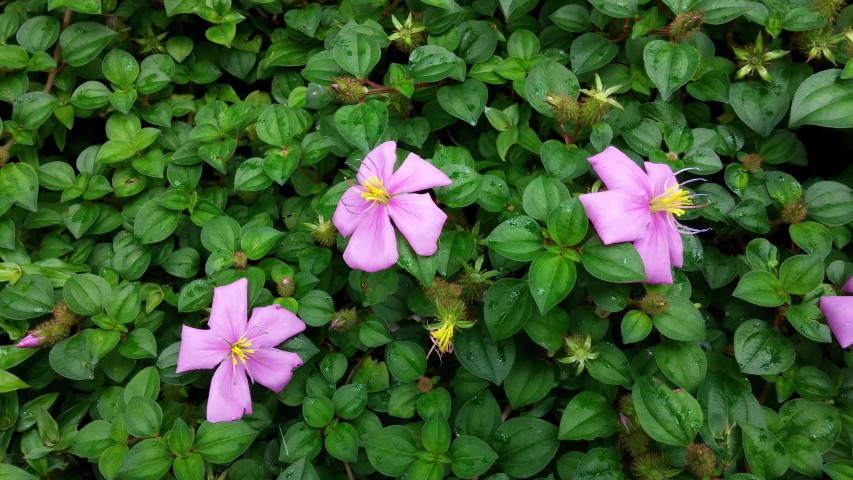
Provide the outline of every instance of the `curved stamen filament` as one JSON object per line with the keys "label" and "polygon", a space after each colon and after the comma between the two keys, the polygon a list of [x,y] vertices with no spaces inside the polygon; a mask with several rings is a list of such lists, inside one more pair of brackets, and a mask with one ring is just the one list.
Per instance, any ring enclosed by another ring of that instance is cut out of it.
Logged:
{"label": "curved stamen filament", "polygon": [[236,366],[239,358],[239,360],[244,366],[251,353],[252,355],[256,350],[249,348],[253,344],[243,335],[239,340],[231,345],[230,353],[232,360],[232,366]]}
{"label": "curved stamen filament", "polygon": [[454,322],[446,321],[439,328],[430,332],[430,336],[432,337],[436,347],[438,348],[439,354],[450,352],[452,352],[452,339],[454,331]]}
{"label": "curved stamen filament", "polygon": [[676,216],[682,216],[685,212],[685,208],[693,207],[692,196],[687,190],[681,189],[679,185],[675,185],[666,189],[665,191],[650,200],[649,206],[652,213],[664,211],[672,214]]}
{"label": "curved stamen filament", "polygon": [[380,179],[376,176],[365,179],[362,183],[364,190],[361,194],[361,196],[364,200],[382,204],[387,204],[390,199],[390,195]]}

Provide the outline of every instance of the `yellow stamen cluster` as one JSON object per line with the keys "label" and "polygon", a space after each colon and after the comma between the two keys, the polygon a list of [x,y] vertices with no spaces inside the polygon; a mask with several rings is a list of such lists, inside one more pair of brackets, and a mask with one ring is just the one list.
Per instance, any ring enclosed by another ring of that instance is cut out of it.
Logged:
{"label": "yellow stamen cluster", "polygon": [[361,193],[361,197],[365,200],[379,203],[384,205],[388,203],[390,199],[390,195],[382,183],[378,176],[373,176],[364,180],[362,184],[365,190],[365,191]]}
{"label": "yellow stamen cluster", "polygon": [[430,331],[430,335],[434,340],[434,342],[440,354],[448,353],[452,351],[452,340],[454,332],[455,321],[451,320],[445,320],[439,328]]}
{"label": "yellow stamen cluster", "polygon": [[685,213],[684,207],[692,205],[692,198],[688,191],[682,189],[676,184],[675,186],[667,188],[664,192],[650,200],[649,206],[652,213],[663,211],[668,212],[678,217]]}
{"label": "yellow stamen cluster", "polygon": [[252,347],[252,343],[244,336],[235,343],[231,345],[231,349],[232,365],[236,367],[238,359],[239,359],[241,363],[245,365],[248,357],[256,351],[247,347]]}

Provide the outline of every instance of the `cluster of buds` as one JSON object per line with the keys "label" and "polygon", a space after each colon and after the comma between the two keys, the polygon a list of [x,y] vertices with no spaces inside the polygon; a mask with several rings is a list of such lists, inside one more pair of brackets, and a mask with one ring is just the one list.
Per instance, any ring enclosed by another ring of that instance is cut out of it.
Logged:
{"label": "cluster of buds", "polygon": [[601,79],[596,73],[595,78],[595,87],[588,89],[580,89],[579,92],[585,96],[579,100],[565,94],[552,94],[545,99],[551,107],[552,114],[561,123],[567,122],[585,126],[593,125],[600,122],[612,107],[623,108],[616,99],[611,97],[622,85],[605,88],[602,83]]}
{"label": "cluster of buds", "polygon": [[392,15],[392,22],[396,30],[387,38],[394,43],[397,48],[403,52],[407,53],[424,44],[424,33],[426,28],[414,21],[411,12],[402,24]]}
{"label": "cluster of buds", "polygon": [[310,235],[317,244],[326,247],[332,247],[335,243],[337,231],[332,222],[319,215],[316,223],[305,223],[309,230]]}
{"label": "cluster of buds", "polygon": [[631,394],[629,393],[621,398],[619,402],[619,420],[620,426],[618,430],[619,441],[622,446],[629,452],[632,457],[636,458],[647,453],[649,449],[650,439],[639,425],[636,415]]}
{"label": "cluster of buds", "polygon": [[484,256],[479,256],[475,262],[473,267],[465,263],[462,265],[465,270],[459,280],[462,290],[462,299],[467,302],[481,301],[485,293],[493,282],[490,279],[498,274],[494,271],[483,271],[482,267],[484,260]]}
{"label": "cluster of buds", "polygon": [[52,319],[39,325],[16,344],[16,348],[33,348],[43,346],[51,346],[68,337],[72,326],[76,325],[81,317],[71,310],[65,302],[59,302],[52,311]]}
{"label": "cluster of buds", "polygon": [[766,67],[774,60],[778,59],[788,54],[788,51],[780,50],[769,51],[764,48],[762,33],[759,33],[754,44],[748,45],[742,49],[738,48],[732,48],[740,68],[736,73],[738,80],[756,73],[765,81],[772,82],[773,80]]}
{"label": "cluster of buds", "polygon": [[342,103],[348,105],[360,104],[366,97],[368,90],[363,81],[357,78],[351,77],[333,77],[333,82],[330,87],[334,96]]}
{"label": "cluster of buds", "polygon": [[599,353],[592,348],[592,338],[588,335],[585,336],[574,335],[564,337],[565,346],[567,351],[567,356],[563,358],[557,359],[558,362],[566,364],[577,364],[577,375],[580,375],[584,370],[587,361],[593,360],[599,357]]}

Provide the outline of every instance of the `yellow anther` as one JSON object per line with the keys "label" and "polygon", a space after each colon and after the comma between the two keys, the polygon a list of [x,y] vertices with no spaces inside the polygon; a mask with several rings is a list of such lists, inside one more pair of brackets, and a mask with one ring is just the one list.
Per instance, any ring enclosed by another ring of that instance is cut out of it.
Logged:
{"label": "yellow anther", "polygon": [[452,351],[452,339],[454,332],[454,322],[446,321],[439,328],[430,332],[431,337],[435,338],[434,342],[439,351],[440,355]]}
{"label": "yellow anther", "polygon": [[689,192],[676,185],[668,188],[661,194],[651,199],[649,203],[651,213],[663,211],[668,212],[678,217],[686,213],[683,207],[692,206],[692,199]]}
{"label": "yellow anther", "polygon": [[256,351],[247,347],[252,347],[252,343],[244,336],[235,343],[231,345],[231,349],[232,365],[236,366],[239,358],[241,363],[245,365],[248,357]]}
{"label": "yellow anther", "polygon": [[387,204],[390,199],[390,195],[382,183],[378,176],[373,176],[364,180],[362,184],[365,190],[365,191],[361,193],[361,197],[365,200],[375,202],[382,204]]}

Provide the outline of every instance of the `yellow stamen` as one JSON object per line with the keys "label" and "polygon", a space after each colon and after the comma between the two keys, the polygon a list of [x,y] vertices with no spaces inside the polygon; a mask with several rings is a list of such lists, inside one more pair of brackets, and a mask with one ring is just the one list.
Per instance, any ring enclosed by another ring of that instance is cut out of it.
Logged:
{"label": "yellow stamen", "polygon": [[690,193],[686,190],[682,189],[677,185],[666,189],[664,192],[650,200],[649,206],[652,213],[663,211],[668,212],[678,217],[685,213],[684,207],[692,206],[692,199]]}
{"label": "yellow stamen", "polygon": [[430,331],[431,338],[432,336],[435,344],[438,349],[440,354],[443,354],[452,351],[452,339],[454,332],[454,322],[450,321],[445,321],[438,329]]}
{"label": "yellow stamen", "polygon": [[248,357],[256,351],[247,347],[252,347],[252,343],[244,336],[235,343],[231,345],[231,349],[232,365],[236,367],[238,359],[239,359],[241,363],[245,365]]}
{"label": "yellow stamen", "polygon": [[378,176],[373,176],[364,180],[362,184],[365,190],[361,195],[364,200],[376,202],[382,204],[387,204],[390,199],[390,195],[382,183]]}

